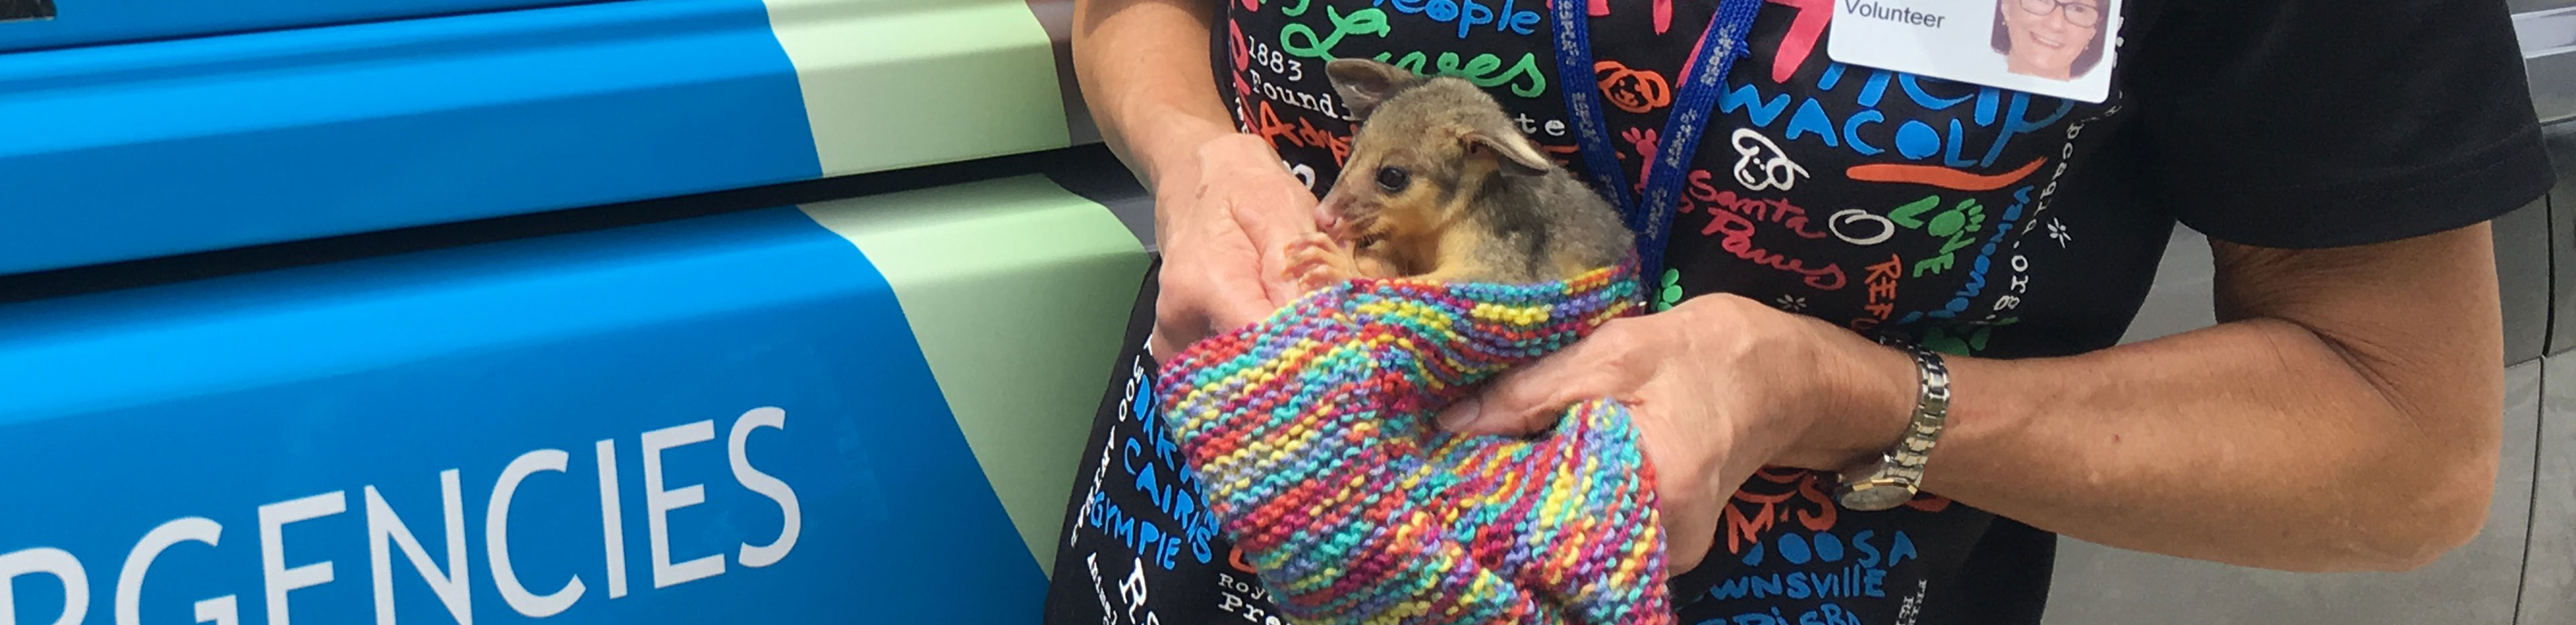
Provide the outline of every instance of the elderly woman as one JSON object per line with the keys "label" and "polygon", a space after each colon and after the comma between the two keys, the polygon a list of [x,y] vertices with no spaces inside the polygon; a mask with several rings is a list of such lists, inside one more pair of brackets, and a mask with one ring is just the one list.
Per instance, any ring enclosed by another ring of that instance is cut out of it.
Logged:
{"label": "elderly woman", "polygon": [[[1659,312],[1621,321],[1492,385],[1444,414],[1450,428],[1483,434],[1544,428],[1571,403],[1604,396],[1628,401],[1657,474],[1681,623],[2038,623],[2058,534],[2140,551],[2295,571],[2402,570],[2429,563],[2479,531],[2497,467],[2502,393],[2500,315],[2487,220],[2536,199],[2552,182],[2504,5],[2492,0],[2387,0],[2360,11],[2344,0],[2122,1],[2116,22],[2091,0],[2001,0],[2002,42],[2016,71],[2062,78],[2110,71],[2108,101],[2077,102],[1833,62],[1825,53],[1835,3],[1813,0],[1078,0],[1073,50],[1082,92],[1112,146],[1154,189],[1162,264],[1155,341],[1158,352],[1259,319],[1289,299],[1280,250],[1315,227],[1312,209],[1347,154],[1352,123],[1322,71],[1329,58],[1377,58],[1417,72],[1460,76],[1492,92],[1530,136],[1624,208],[1670,224],[1649,289]],[[2121,345],[2177,221],[2208,235],[2216,261],[2216,327]],[[1241,618],[1261,595],[1225,581],[1226,548],[1213,546],[1208,579],[1138,579],[1161,622],[1208,622],[1219,604]],[[1126,570],[1127,556],[1103,552],[1089,580]]]}
{"label": "elderly woman", "polygon": [[2100,0],[1998,0],[1991,46],[2005,56],[2007,72],[2063,81],[2072,80],[2089,72],[2103,58],[2105,34]]}

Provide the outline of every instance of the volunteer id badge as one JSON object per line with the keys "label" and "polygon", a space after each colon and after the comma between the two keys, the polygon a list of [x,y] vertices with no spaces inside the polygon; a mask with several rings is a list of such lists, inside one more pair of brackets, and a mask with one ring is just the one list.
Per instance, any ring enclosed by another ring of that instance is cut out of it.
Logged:
{"label": "volunteer id badge", "polygon": [[2106,100],[2115,59],[2121,0],[1832,0],[1836,5],[1828,45],[1828,56],[1839,62],[2095,103]]}

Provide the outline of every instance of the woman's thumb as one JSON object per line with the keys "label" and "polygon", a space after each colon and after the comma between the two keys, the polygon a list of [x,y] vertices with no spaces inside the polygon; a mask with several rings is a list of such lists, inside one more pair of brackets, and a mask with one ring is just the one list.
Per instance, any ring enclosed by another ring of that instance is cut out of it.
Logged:
{"label": "woman's thumb", "polygon": [[1518,435],[1544,429],[1553,423],[1547,417],[1561,411],[1562,406],[1548,407],[1546,398],[1551,395],[1535,384],[1545,384],[1546,379],[1523,375],[1507,375],[1497,378],[1475,394],[1453,403],[1438,414],[1438,423],[1442,428],[1453,432],[1475,435]]}
{"label": "woman's thumb", "polygon": [[1497,376],[1476,393],[1445,408],[1438,417],[1441,428],[1455,432],[1478,435],[1519,435],[1550,428],[1571,404],[1584,399],[1613,396],[1617,390],[1613,374],[1579,344]]}

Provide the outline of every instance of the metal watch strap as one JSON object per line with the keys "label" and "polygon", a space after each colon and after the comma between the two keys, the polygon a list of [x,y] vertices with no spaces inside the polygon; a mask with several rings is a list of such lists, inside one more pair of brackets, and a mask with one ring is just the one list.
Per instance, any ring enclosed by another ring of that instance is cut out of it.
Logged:
{"label": "metal watch strap", "polygon": [[1950,397],[1949,378],[1945,363],[1940,355],[1917,345],[1888,341],[1912,355],[1918,370],[1918,398],[1904,437],[1868,469],[1869,474],[1857,476],[1846,474],[1836,496],[1844,507],[1863,511],[1893,508],[1910,499],[1918,490],[1930,452],[1934,447],[1945,423]]}

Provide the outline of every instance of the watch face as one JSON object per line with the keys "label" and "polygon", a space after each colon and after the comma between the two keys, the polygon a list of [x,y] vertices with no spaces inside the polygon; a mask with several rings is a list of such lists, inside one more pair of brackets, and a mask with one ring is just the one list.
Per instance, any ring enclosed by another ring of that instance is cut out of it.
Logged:
{"label": "watch face", "polygon": [[1912,490],[1893,483],[1880,481],[1872,481],[1853,485],[1839,497],[1839,501],[1845,508],[1861,511],[1876,511],[1894,508],[1912,499],[1913,494]]}

